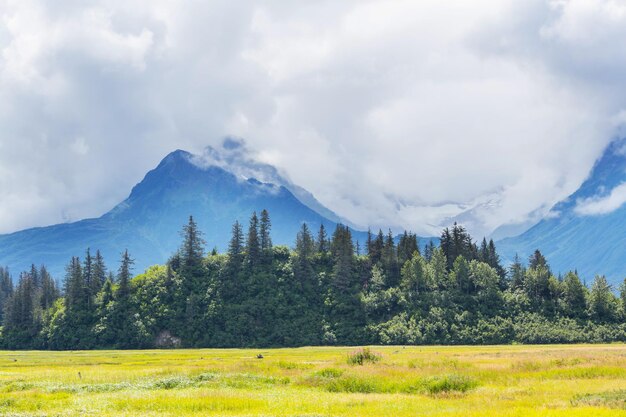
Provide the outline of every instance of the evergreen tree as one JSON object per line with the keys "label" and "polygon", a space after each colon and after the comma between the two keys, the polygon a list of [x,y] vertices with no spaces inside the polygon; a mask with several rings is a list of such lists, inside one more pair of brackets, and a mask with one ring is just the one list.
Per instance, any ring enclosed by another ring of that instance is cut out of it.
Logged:
{"label": "evergreen tree", "polygon": [[454,263],[459,256],[463,256],[468,261],[470,261],[478,258],[478,250],[471,240],[471,237],[463,226],[454,223],[454,224],[451,230],[447,228],[442,232],[440,246],[446,258],[448,271],[452,270]]}
{"label": "evergreen tree", "polygon": [[430,241],[426,244],[424,251],[424,258],[427,262],[431,262],[430,261],[434,252],[436,248],[436,246],[432,240],[428,240]]}
{"label": "evergreen tree", "polygon": [[261,250],[259,238],[259,234],[258,219],[255,211],[251,216],[248,231],[246,242],[246,262],[249,269],[252,270],[259,264],[261,256]]}
{"label": "evergreen tree", "polygon": [[[146,346],[148,336],[144,325],[136,312],[131,299],[131,287],[130,282],[132,277],[131,272],[132,266],[134,262],[131,258],[127,249],[122,254],[117,276],[117,281],[118,285],[113,295],[113,301],[108,303],[106,307],[106,312],[100,323],[107,331],[103,333],[107,336],[108,341],[118,348],[140,348]],[[104,304],[110,297],[107,289],[107,293],[102,294],[101,304]]]}
{"label": "evergreen tree", "polygon": [[39,347],[40,340],[39,335],[41,327],[41,321],[33,297],[36,290],[35,281],[31,274],[23,273],[20,277],[19,281],[13,293],[7,303],[3,331],[3,341],[5,346],[10,349],[22,348],[31,349]]}
{"label": "evergreen tree", "polygon": [[588,308],[590,317],[595,321],[601,323],[612,322],[616,320],[618,316],[618,301],[612,291],[612,289],[605,276],[597,275],[592,284],[589,294],[589,299]]}
{"label": "evergreen tree", "polygon": [[398,262],[398,256],[392,232],[390,229],[385,240],[382,252],[382,263],[386,277],[388,287],[394,287],[398,285],[400,280],[400,270]]}
{"label": "evergreen tree", "polygon": [[447,261],[445,256],[443,250],[439,248],[435,248],[432,253],[431,258],[429,262],[429,272],[431,276],[431,280],[436,287],[442,290],[449,289],[453,288],[455,284],[448,279],[447,267]]}
{"label": "evergreen tree", "polygon": [[94,296],[98,294],[105,282],[107,278],[107,269],[102,256],[100,250],[97,250],[93,263],[92,271],[93,271],[91,282],[91,288],[90,292]]}
{"label": "evergreen tree", "polygon": [[79,257],[73,257],[66,268],[65,287],[66,307],[68,311],[82,317],[88,314],[88,293]]}
{"label": "evergreen tree", "polygon": [[242,227],[237,220],[233,225],[232,230],[232,234],[228,249],[229,264],[233,265],[241,265],[243,258],[243,244],[244,240]]}
{"label": "evergreen tree", "polygon": [[115,298],[118,303],[124,302],[125,303],[129,301],[130,296],[131,292],[130,287],[131,273],[131,269],[134,262],[131,258],[127,249],[122,254],[120,265],[118,272],[117,279],[118,285],[117,289],[115,293]]}
{"label": "evergreen tree", "polygon": [[39,274],[41,281],[41,287],[40,306],[44,311],[50,309],[53,305],[60,295],[55,281],[50,275],[47,270],[45,266],[41,266]]}
{"label": "evergreen tree", "polygon": [[541,252],[538,249],[534,251],[533,255],[531,255],[529,259],[528,266],[531,269],[536,269],[540,267],[541,267],[545,268],[548,272],[548,274],[551,274],[549,266],[546,259]]}
{"label": "evergreen tree", "polygon": [[189,216],[188,223],[183,228],[181,234],[183,238],[183,243],[181,249],[181,260],[183,268],[189,270],[195,269],[201,266],[204,255],[204,249],[205,241],[202,236],[202,234],[192,216]]}
{"label": "evergreen tree", "polygon": [[273,248],[271,236],[271,223],[269,214],[267,210],[263,209],[261,212],[261,216],[260,220],[259,229],[261,256],[263,264],[269,264],[272,262],[273,252]]}
{"label": "evergreen tree", "polygon": [[375,239],[371,243],[370,247],[368,247],[368,254],[371,264],[374,265],[379,263],[382,261],[384,246],[385,248],[385,240],[383,232],[379,228],[379,231]]}
{"label": "evergreen tree", "polygon": [[475,290],[475,282],[471,279],[470,274],[469,264],[465,258],[460,254],[455,261],[451,273],[451,280],[456,284],[454,284],[460,293],[466,296],[472,295]]}
{"label": "evergreen tree", "polygon": [[620,294],[621,308],[622,318],[626,320],[626,277],[620,286]]}
{"label": "evergreen tree", "polygon": [[30,274],[32,287],[33,285],[34,289],[41,288],[41,279],[39,275],[39,273],[35,265],[31,264]]}
{"label": "evergreen tree", "polygon": [[401,236],[398,245],[398,261],[401,268],[407,261],[412,259],[414,253],[420,253],[416,234],[409,233],[405,231]]}
{"label": "evergreen tree", "polygon": [[484,237],[481,243],[481,245],[479,251],[479,255],[478,259],[482,262],[487,263],[489,263],[489,251],[487,242],[485,237]]}
{"label": "evergreen tree", "polygon": [[317,247],[317,252],[321,254],[324,254],[330,251],[330,246],[329,241],[326,230],[323,224],[320,224],[320,226],[316,241]]}
{"label": "evergreen tree", "polygon": [[422,294],[430,290],[430,284],[428,281],[427,262],[420,256],[419,252],[415,251],[412,258],[403,265],[401,273],[401,287],[407,300],[414,308],[419,301]]}
{"label": "evergreen tree", "polygon": [[586,316],[586,304],[587,290],[584,286],[575,272],[568,272],[564,278],[561,285],[563,289],[562,293],[561,308],[564,315],[572,318],[581,319]]}
{"label": "evergreen tree", "polygon": [[348,227],[339,224],[336,228],[331,243],[331,250],[334,263],[332,274],[329,305],[330,309],[326,320],[330,324],[331,332],[339,343],[356,342],[360,341],[359,329],[363,323],[363,317],[360,305],[358,279],[355,271],[356,267],[351,233]]}
{"label": "evergreen tree", "polygon": [[12,278],[9,272],[8,268],[0,267],[0,321],[3,321],[4,319],[5,312],[8,301],[13,293],[13,283]]}
{"label": "evergreen tree", "polygon": [[293,324],[291,333],[295,333],[294,338],[305,344],[320,344],[321,316],[321,307],[322,303],[320,290],[314,267],[314,258],[316,251],[316,244],[306,223],[304,223],[297,235],[296,242],[294,268],[294,285],[288,287],[284,293],[291,302],[292,308],[299,313],[286,312],[291,317],[289,321]]}
{"label": "evergreen tree", "polygon": [[518,254],[515,254],[514,260],[509,269],[510,285],[513,290],[523,288],[524,284],[525,270],[524,266],[522,265]]}

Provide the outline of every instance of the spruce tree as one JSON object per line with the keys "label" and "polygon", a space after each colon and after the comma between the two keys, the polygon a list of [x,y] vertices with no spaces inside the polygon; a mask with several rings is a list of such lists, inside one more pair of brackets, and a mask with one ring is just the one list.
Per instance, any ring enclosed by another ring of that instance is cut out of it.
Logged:
{"label": "spruce tree", "polygon": [[237,220],[232,227],[232,233],[228,248],[228,264],[231,269],[238,269],[241,265],[243,261],[244,251],[243,245],[244,241],[243,232],[241,224]]}
{"label": "spruce tree", "polygon": [[5,314],[7,303],[11,296],[13,292],[13,285],[12,278],[9,272],[8,268],[0,267],[0,322],[3,322]]}
{"label": "spruce tree", "polygon": [[60,296],[56,283],[47,270],[45,266],[41,266],[39,273],[41,280],[41,293],[40,302],[41,308],[45,311],[52,307],[54,303]]}
{"label": "spruce tree", "polygon": [[561,284],[562,290],[562,302],[561,311],[566,316],[577,319],[583,319],[586,315],[586,306],[587,290],[582,283],[576,272],[568,272],[565,276]]}
{"label": "spruce tree", "polygon": [[96,250],[96,255],[93,262],[93,277],[91,281],[91,292],[93,295],[97,295],[101,289],[105,282],[107,278],[107,269],[102,256],[100,250]]}
{"label": "spruce tree", "polygon": [[320,226],[317,237],[316,241],[317,247],[317,252],[321,254],[325,254],[325,253],[329,252],[330,248],[328,236],[325,227],[323,223]]}
{"label": "spruce tree", "polygon": [[515,290],[518,289],[522,289],[524,284],[525,269],[524,268],[517,253],[516,252],[514,260],[509,269],[510,283],[511,289]]}
{"label": "spruce tree", "polygon": [[399,284],[400,276],[400,269],[398,263],[398,257],[393,235],[391,230],[389,230],[383,246],[381,259],[387,281],[386,283],[388,287],[394,287]]}
{"label": "spruce tree", "polygon": [[260,245],[259,236],[258,220],[256,212],[253,213],[250,219],[247,237],[246,242],[246,261],[247,265],[250,270],[254,269],[259,264],[261,255],[261,249]]}
{"label": "spruce tree", "polygon": [[592,284],[589,294],[589,299],[588,308],[591,319],[600,323],[614,322],[618,317],[618,301],[613,293],[611,285],[607,281],[605,276],[597,275]]}
{"label": "spruce tree", "polygon": [[117,289],[115,293],[115,298],[117,302],[128,302],[131,292],[130,288],[131,272],[132,265],[135,261],[131,259],[127,249],[122,254],[120,265],[118,272],[117,279],[118,285]]}
{"label": "spruce tree", "polygon": [[260,246],[261,254],[261,260],[263,264],[269,264],[272,262],[273,254],[273,248],[271,236],[271,222],[268,210],[264,209],[261,211],[261,215],[259,227]]}
{"label": "spruce tree", "polygon": [[415,252],[420,253],[416,234],[405,232],[400,238],[398,245],[398,261],[401,268],[407,261],[411,260]]}
{"label": "spruce tree", "polygon": [[528,263],[528,267],[531,269],[536,269],[540,267],[544,267],[548,272],[550,275],[550,268],[548,264],[546,259],[541,252],[538,249],[534,251],[534,252],[530,257]]}
{"label": "spruce tree", "polygon": [[29,348],[31,349],[39,347],[39,332],[41,328],[41,322],[38,316],[34,300],[34,295],[36,290],[35,283],[31,274],[26,273],[22,273],[14,291],[7,303],[3,331],[3,340],[6,347],[10,349],[22,349]]}
{"label": "spruce tree", "polygon": [[183,228],[181,234],[183,241],[179,253],[179,265],[178,270],[182,283],[183,292],[179,295],[185,300],[193,294],[196,293],[201,286],[204,274],[204,266],[203,262],[205,250],[204,247],[206,243],[202,236],[202,232],[199,229],[192,216],[189,216],[188,223]]}

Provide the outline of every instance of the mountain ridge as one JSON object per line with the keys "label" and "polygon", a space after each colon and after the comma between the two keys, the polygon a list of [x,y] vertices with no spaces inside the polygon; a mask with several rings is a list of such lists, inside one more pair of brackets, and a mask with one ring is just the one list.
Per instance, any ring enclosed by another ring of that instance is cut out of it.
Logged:
{"label": "mountain ridge", "polygon": [[539,249],[546,257],[554,272],[563,274],[570,270],[576,270],[590,282],[596,274],[605,275],[614,286],[620,283],[626,276],[626,222],[626,206],[622,203],[615,209],[605,213],[585,214],[584,207],[589,203],[600,202],[609,197],[615,189],[626,182],[626,139],[616,139],[608,147],[594,165],[588,177],[574,193],[554,206],[547,216],[523,233],[517,236],[500,240],[496,243],[503,260],[511,261],[516,253],[524,259],[531,255],[535,249]]}
{"label": "mountain ridge", "polygon": [[[275,243],[293,246],[298,230],[305,221],[315,234],[320,225],[324,224],[330,234],[339,222],[329,219],[307,205],[288,188],[296,187],[274,171],[274,177],[279,184],[265,182],[256,178],[237,174],[239,166],[227,171],[225,164],[201,164],[200,156],[178,149],[165,156],[155,168],[147,172],[143,179],[133,187],[127,198],[99,217],[85,219],[74,222],[26,229],[0,236],[0,265],[7,265],[14,273],[30,269],[31,264],[44,264],[57,279],[62,278],[65,266],[73,256],[82,256],[88,248],[101,251],[109,266],[116,266],[121,251],[128,249],[135,262],[135,272],[139,273],[152,264],[164,263],[180,246],[180,230],[192,214],[207,241],[207,251],[214,247],[225,252],[233,223],[238,220],[246,229],[251,212],[268,209],[272,222],[272,238]],[[366,233],[352,228],[355,240],[365,243]],[[234,145],[226,141],[231,153]],[[262,165],[266,169],[275,169],[268,165]],[[212,154],[219,152],[210,147]]]}

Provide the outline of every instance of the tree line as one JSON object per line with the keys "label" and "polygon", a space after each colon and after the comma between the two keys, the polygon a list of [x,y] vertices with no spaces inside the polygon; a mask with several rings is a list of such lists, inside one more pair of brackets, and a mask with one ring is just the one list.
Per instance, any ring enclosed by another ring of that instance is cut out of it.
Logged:
{"label": "tree line", "polygon": [[479,245],[460,224],[443,230],[438,246],[432,242],[420,248],[416,235],[406,232],[395,238],[392,233],[369,233],[363,248],[353,240],[350,228],[338,224],[330,236],[323,224],[315,233],[303,223],[292,248],[272,245],[270,216],[265,209],[258,215],[253,213],[246,229],[235,221],[227,252],[205,251],[205,241],[192,216],[182,229],[180,249],[163,265],[156,265],[132,278],[132,256],[125,250],[115,271],[108,269],[100,252],[87,250],[82,260],[74,256],[68,264],[61,289],[43,266],[21,273],[15,286],[7,268],[0,268],[0,346],[9,349],[85,349],[108,348],[297,346],[308,345],[564,343],[626,341],[626,280],[618,298],[604,276],[596,276],[588,288],[575,271],[556,277],[539,249],[525,262],[517,258],[507,269],[502,265],[493,241],[484,239]]}

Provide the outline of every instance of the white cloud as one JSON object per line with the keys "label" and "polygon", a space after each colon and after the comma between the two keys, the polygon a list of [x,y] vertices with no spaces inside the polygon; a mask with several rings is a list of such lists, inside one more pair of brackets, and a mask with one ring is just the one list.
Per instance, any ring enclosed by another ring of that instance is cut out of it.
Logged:
{"label": "white cloud", "polygon": [[592,197],[578,201],[575,208],[575,212],[581,215],[590,216],[608,214],[622,207],[626,202],[626,183],[622,183],[611,190],[611,191],[608,195]]}
{"label": "white cloud", "polygon": [[626,16],[622,2],[606,0],[539,1],[364,1],[289,3],[275,1],[249,2],[94,1],[88,2],[28,0],[0,0],[0,190],[0,232],[101,214],[125,197],[132,186],[168,152],[179,147],[196,152],[230,134],[245,137],[263,161],[274,164],[339,214],[361,224],[410,228],[422,234],[433,233],[453,218],[463,220],[476,234],[487,233],[503,225],[524,224],[546,214],[554,203],[576,190],[607,143],[625,124],[626,57],[621,50],[626,38]]}

